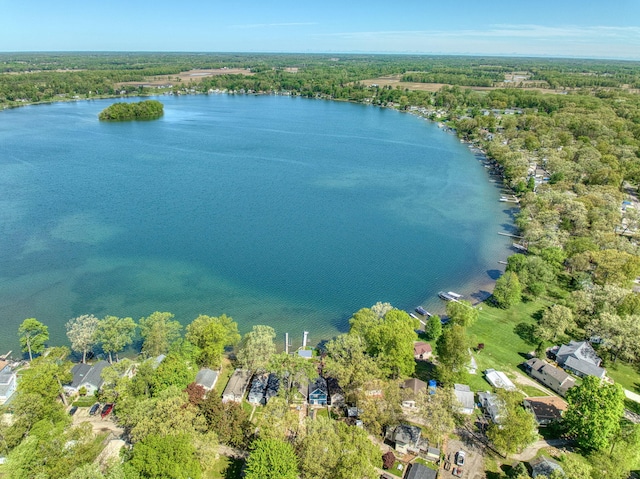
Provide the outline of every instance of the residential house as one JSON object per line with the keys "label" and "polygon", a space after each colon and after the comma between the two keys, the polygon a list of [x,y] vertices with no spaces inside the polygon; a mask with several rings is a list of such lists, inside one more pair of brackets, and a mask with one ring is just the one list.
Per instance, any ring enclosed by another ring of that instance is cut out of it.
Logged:
{"label": "residential house", "polygon": [[77,394],[84,388],[88,396],[94,395],[101,387],[103,383],[103,380],[101,376],[102,372],[109,364],[107,361],[102,360],[93,365],[84,364],[82,363],[74,365],[71,370],[73,378],[71,384],[64,385],[63,388],[67,394]]}
{"label": "residential house", "polygon": [[416,462],[411,464],[409,469],[404,479],[437,479],[437,471],[428,467]]}
{"label": "residential house", "polygon": [[391,439],[395,444],[395,449],[400,452],[405,454],[411,452],[417,453],[419,450],[422,429],[414,425],[401,424],[393,430]]}
{"label": "residential house", "polygon": [[563,396],[566,394],[567,390],[575,385],[575,379],[563,370],[558,368],[543,360],[536,358],[532,358],[525,362],[524,365],[525,369],[531,377],[537,380],[551,389],[555,392]]}
{"label": "residential house", "polygon": [[432,357],[432,348],[430,344],[426,342],[419,341],[414,343],[414,358],[417,360],[426,360]]}
{"label": "residential house", "polygon": [[332,406],[341,407],[345,405],[345,397],[344,392],[335,378],[330,377],[325,379],[326,380],[329,397],[329,404]]}
{"label": "residential house", "polygon": [[485,379],[494,387],[500,389],[504,389],[508,391],[515,391],[516,388],[512,381],[506,376],[506,374],[500,371],[496,371],[495,369],[487,369],[485,372]]}
{"label": "residential house", "polygon": [[203,387],[206,393],[212,390],[217,382],[219,373],[215,371],[208,368],[201,368],[197,374],[195,379],[195,383]]}
{"label": "residential house", "polygon": [[556,357],[557,363],[566,370],[580,377],[592,375],[602,379],[606,374],[606,370],[600,366],[602,360],[597,355],[590,343],[586,341],[570,341],[569,345],[563,345],[559,347],[555,353]]}
{"label": "residential house", "polygon": [[222,403],[233,402],[241,403],[251,378],[251,371],[237,368],[230,378],[224,390],[222,397]]}
{"label": "residential house", "polygon": [[291,403],[298,405],[302,405],[306,403],[308,398],[308,387],[296,381],[293,386],[291,393],[291,400],[290,398]]}
{"label": "residential house", "polygon": [[1,405],[8,401],[15,391],[17,387],[17,377],[14,371],[5,363],[4,367],[0,370],[0,405]]}
{"label": "residential house", "polygon": [[399,386],[403,389],[404,393],[403,392],[404,399],[402,402],[402,407],[411,408],[416,408],[416,398],[419,393],[427,388],[427,383],[416,378],[410,378],[405,381]]}
{"label": "residential house", "polygon": [[268,380],[268,374],[256,374],[253,379],[251,383],[247,397],[247,401],[252,404],[266,404],[265,396],[267,388]]}
{"label": "residential house", "polygon": [[504,403],[500,400],[496,394],[489,392],[479,392],[478,395],[479,402],[485,413],[485,417],[486,417],[496,424],[500,424],[502,417],[504,413]]}
{"label": "residential house", "polygon": [[278,377],[275,373],[270,373],[268,377],[267,384],[267,388],[265,392],[265,405],[272,397],[277,396],[280,386],[280,381]]}
{"label": "residential house", "polygon": [[529,397],[523,400],[525,408],[532,412],[538,425],[545,426],[561,419],[563,413],[568,407],[567,402],[556,396],[546,396],[542,397]]}
{"label": "residential house", "polygon": [[475,404],[474,393],[470,389],[469,385],[454,384],[454,394],[459,404],[458,409],[459,413],[470,415],[474,413]]}
{"label": "residential house", "polygon": [[320,376],[318,376],[315,381],[309,384],[308,389],[308,403],[311,405],[317,405],[326,406],[328,402],[328,392],[327,383],[325,379]]}
{"label": "residential house", "polygon": [[544,456],[540,456],[528,462],[531,469],[531,475],[534,479],[538,476],[550,477],[554,471],[558,470],[564,473],[562,468],[559,463],[550,458]]}

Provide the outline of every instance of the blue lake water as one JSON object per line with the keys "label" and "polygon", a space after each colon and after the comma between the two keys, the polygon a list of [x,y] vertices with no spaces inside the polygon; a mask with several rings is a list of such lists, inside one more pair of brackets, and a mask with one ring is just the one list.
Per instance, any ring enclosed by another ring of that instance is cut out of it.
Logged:
{"label": "blue lake water", "polygon": [[444,307],[436,296],[439,290],[454,290],[472,297],[488,291],[511,242],[496,233],[511,227],[510,212],[498,199],[501,193],[473,152],[432,123],[410,115],[369,106],[286,97],[213,95],[160,98],[165,106],[165,117],[151,122],[104,123],[97,120],[98,113],[113,101],[78,102],[26,107],[0,113],[0,352],[17,348],[17,328],[24,318],[35,317],[49,326],[52,344],[66,343],[64,323],[79,314],[131,316],[136,320],[156,310],[171,312],[185,325],[201,314],[232,316],[246,332],[254,324],[272,324],[281,339],[287,331],[298,344],[305,329],[314,343],[346,330],[351,313],[382,300],[408,310],[421,303],[436,311]]}

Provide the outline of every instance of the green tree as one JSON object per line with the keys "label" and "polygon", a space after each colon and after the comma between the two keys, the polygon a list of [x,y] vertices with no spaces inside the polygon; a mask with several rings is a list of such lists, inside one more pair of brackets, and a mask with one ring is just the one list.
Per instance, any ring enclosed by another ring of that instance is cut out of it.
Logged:
{"label": "green tree", "polygon": [[169,436],[149,435],[142,441],[135,444],[130,464],[141,478],[156,479],[199,479],[203,475],[192,440],[187,434]]}
{"label": "green tree", "polygon": [[98,328],[99,321],[94,315],[82,315],[66,322],[67,336],[71,343],[71,350],[82,353],[82,363],[86,363],[86,355],[96,343],[96,335]]}
{"label": "green tree", "polygon": [[602,312],[595,320],[592,324],[593,333],[601,337],[604,341],[600,349],[608,352],[614,364],[619,357],[632,361],[640,357],[640,343],[637,341],[640,336],[640,315],[628,316],[623,317],[613,313]]}
{"label": "green tree", "polygon": [[446,310],[447,315],[453,324],[457,324],[464,327],[468,327],[474,324],[477,320],[479,315],[479,311],[473,307],[471,303],[465,300],[461,300],[457,301],[451,301],[447,303]]}
{"label": "green tree", "polygon": [[298,476],[298,460],[292,446],[288,443],[275,439],[258,439],[254,443],[246,465],[245,479],[296,479]]}
{"label": "green tree", "polygon": [[132,343],[136,328],[134,320],[130,317],[119,317],[107,315],[99,322],[96,337],[104,352],[108,353],[109,363],[113,362],[112,354],[115,353],[117,358],[117,353],[121,351]]}
{"label": "green tree", "polygon": [[507,391],[499,389],[497,393],[500,401],[504,409],[501,415],[499,424],[492,423],[487,430],[487,437],[491,440],[498,450],[508,453],[520,452],[537,439],[537,425],[533,416],[529,411],[525,410],[522,404],[523,397],[520,393]]}
{"label": "green tree", "polygon": [[231,446],[242,447],[246,445],[246,436],[245,432],[250,430],[249,416],[245,410],[240,404],[233,402],[223,403],[219,395],[215,394],[209,394],[199,405],[199,409],[206,420],[208,428],[216,432],[220,442]]}
{"label": "green tree", "polygon": [[376,378],[380,378],[382,375],[374,359],[365,352],[364,340],[359,335],[343,334],[335,338],[326,345],[327,355],[325,359],[325,365],[324,370],[327,375],[336,378],[346,395],[353,400],[354,395],[366,383]]}
{"label": "green tree", "polygon": [[441,336],[443,328],[442,329],[442,324],[440,316],[436,315],[432,315],[432,316],[428,318],[427,323],[425,327],[425,333],[427,341],[435,341]]}
{"label": "green tree", "polygon": [[254,325],[251,331],[245,334],[237,353],[237,359],[240,365],[244,368],[252,371],[261,372],[265,371],[268,364],[271,358],[276,352],[274,340],[276,336],[275,330],[271,326],[258,325]]}
{"label": "green tree", "polygon": [[149,316],[141,318],[139,322],[140,331],[143,341],[142,352],[148,357],[152,357],[167,353],[172,343],[180,337],[180,332],[182,327],[179,322],[173,320],[174,315],[168,312],[158,312],[156,311]]}
{"label": "green tree", "polygon": [[464,375],[464,370],[470,360],[470,356],[468,351],[469,343],[464,326],[457,324],[453,324],[444,328],[443,333],[438,340],[436,344],[436,349],[438,360],[437,373],[441,381],[447,384],[453,384],[457,378]]}
{"label": "green tree", "polygon": [[224,314],[219,317],[213,317],[201,315],[187,326],[187,331],[186,338],[200,349],[200,354],[199,361],[201,365],[213,367],[215,368],[220,366],[222,357],[225,347],[230,347],[235,345],[240,341],[237,325],[231,318]]}
{"label": "green tree", "polygon": [[507,309],[521,301],[522,289],[517,274],[507,270],[496,282],[493,294],[493,299],[497,306],[504,309]]}
{"label": "green tree", "polygon": [[550,341],[554,342],[564,335],[567,329],[574,325],[573,314],[571,309],[565,306],[555,304],[544,311],[541,318],[536,327],[536,336],[545,341]]}
{"label": "green tree", "polygon": [[189,362],[188,358],[172,350],[157,367],[150,382],[152,394],[156,396],[162,391],[172,386],[174,386],[181,390],[185,388],[190,383],[194,381],[197,372],[195,367]]}
{"label": "green tree", "polygon": [[620,385],[603,383],[600,379],[593,376],[587,376],[583,380],[581,385],[571,388],[567,393],[568,408],[564,416],[564,420],[568,433],[574,436],[579,446],[587,451],[594,450],[602,450],[608,448],[620,429],[620,423],[624,410],[624,394]]}
{"label": "green tree", "polygon": [[292,388],[297,384],[303,386],[307,385],[310,378],[317,376],[317,370],[315,365],[310,361],[303,358],[296,354],[292,355],[282,352],[283,353],[273,355],[269,364],[269,370],[277,374],[280,380],[282,394],[288,401],[292,399]]}
{"label": "green tree", "polygon": [[44,351],[45,344],[49,338],[48,327],[34,318],[28,318],[23,321],[18,329],[18,333],[20,340],[21,347],[23,352],[28,352],[30,360],[33,360],[33,353],[38,354]]}
{"label": "green tree", "polygon": [[416,402],[420,416],[427,422],[428,427],[425,431],[431,441],[437,444],[441,444],[443,439],[449,435],[455,429],[455,416],[454,409],[456,402],[453,390],[449,388],[437,388],[434,394],[426,390],[421,391],[418,396]]}
{"label": "green tree", "polygon": [[381,457],[380,450],[371,441],[363,429],[351,427],[344,423],[320,417],[315,420],[306,422],[307,433],[299,445],[300,468],[302,477],[306,479],[356,479],[377,477],[376,467],[381,467]]}

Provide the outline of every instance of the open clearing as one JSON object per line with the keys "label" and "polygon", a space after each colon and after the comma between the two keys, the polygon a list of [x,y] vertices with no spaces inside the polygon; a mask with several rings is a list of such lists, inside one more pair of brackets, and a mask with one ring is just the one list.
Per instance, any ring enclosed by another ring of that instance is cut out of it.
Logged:
{"label": "open clearing", "polygon": [[185,71],[177,74],[161,75],[149,77],[143,81],[134,81],[117,83],[121,86],[124,85],[161,87],[177,83],[181,84],[198,83],[206,78],[223,75],[239,75],[252,76],[255,74],[248,69],[238,68],[221,68],[217,69],[202,69]]}

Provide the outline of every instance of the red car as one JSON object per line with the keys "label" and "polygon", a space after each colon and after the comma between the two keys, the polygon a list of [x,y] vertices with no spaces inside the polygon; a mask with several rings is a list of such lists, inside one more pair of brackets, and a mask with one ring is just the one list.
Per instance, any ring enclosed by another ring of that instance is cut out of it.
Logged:
{"label": "red car", "polygon": [[112,411],[114,407],[114,404],[110,403],[111,404],[105,404],[105,405],[102,410],[101,414],[101,418],[103,419],[109,415]]}

